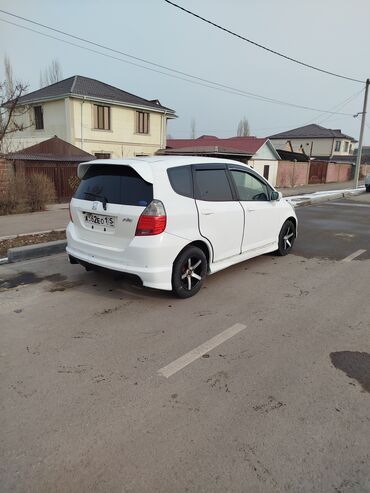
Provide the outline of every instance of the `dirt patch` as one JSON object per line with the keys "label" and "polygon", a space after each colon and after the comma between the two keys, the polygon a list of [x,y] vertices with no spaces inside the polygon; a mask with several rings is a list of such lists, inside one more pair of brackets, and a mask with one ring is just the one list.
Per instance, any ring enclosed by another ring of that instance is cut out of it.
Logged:
{"label": "dirt patch", "polygon": [[370,393],[370,354],[365,352],[351,351],[343,351],[339,352],[335,352],[330,354],[331,361],[334,366],[345,373],[349,377],[356,380],[362,387],[365,391]]}
{"label": "dirt patch", "polygon": [[48,233],[37,234],[21,235],[13,238],[2,240],[0,242],[0,257],[6,257],[8,249],[11,248],[30,245],[53,241],[62,240],[66,238],[66,234],[64,230],[62,231],[52,231]]}

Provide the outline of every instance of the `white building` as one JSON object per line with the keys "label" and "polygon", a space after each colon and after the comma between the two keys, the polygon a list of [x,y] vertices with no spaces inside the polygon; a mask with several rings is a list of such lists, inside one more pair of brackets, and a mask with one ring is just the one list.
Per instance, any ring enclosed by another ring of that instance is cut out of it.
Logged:
{"label": "white building", "polygon": [[23,115],[14,117],[18,125],[23,126],[24,130],[10,134],[7,148],[11,151],[16,151],[56,136],[100,158],[111,158],[131,157],[139,155],[152,155],[159,149],[166,148],[167,120],[176,117],[174,110],[162,106],[158,100],[147,100],[102,82],[82,76],[74,76],[23,96],[19,99],[18,108],[28,108]]}

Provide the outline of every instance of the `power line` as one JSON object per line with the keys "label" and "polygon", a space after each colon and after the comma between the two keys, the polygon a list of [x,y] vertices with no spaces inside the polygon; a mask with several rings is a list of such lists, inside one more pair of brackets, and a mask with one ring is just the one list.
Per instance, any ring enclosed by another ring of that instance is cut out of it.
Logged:
{"label": "power line", "polygon": [[21,19],[41,26],[47,29],[61,33],[66,36],[78,39],[86,43],[101,47],[106,50],[121,54],[130,58],[141,61],[149,65],[160,67],[169,72],[182,75],[176,75],[168,73],[114,56],[70,41],[15,23],[5,19],[0,19],[0,21],[7,23],[20,28],[69,45],[125,63],[170,77],[216,90],[265,102],[301,109],[336,115],[353,116],[349,113],[335,112],[297,104],[281,100],[276,99],[250,92],[203,78],[149,61],[126,53],[73,35],[68,33],[7,12],[0,9],[0,11],[12,16],[21,18]]}
{"label": "power line", "polygon": [[304,62],[279,52],[238,34],[195,13],[169,0],[163,0],[167,3],[198,19],[199,19],[223,31],[264,50],[298,64],[329,75],[359,83],[365,83],[365,81],[349,77],[332,72],[315,66]]}
{"label": "power line", "polygon": [[[356,99],[359,95],[363,93],[365,89],[363,87],[361,90],[350,97],[341,104],[337,105],[334,109],[335,110],[341,110],[346,106]],[[318,122],[320,125],[325,122],[332,118],[333,115],[327,115],[323,118],[319,120],[321,121]]]}
{"label": "power line", "polygon": [[[356,91],[355,93],[348,97],[343,101],[340,102],[329,108],[330,111],[338,111],[342,109],[355,99],[363,92],[364,92],[364,88],[363,87],[360,91]],[[304,123],[303,125],[306,125],[317,121],[318,125],[329,119],[334,115],[324,116],[326,117],[322,120],[321,121],[322,116],[326,114],[322,112],[320,112],[320,114]]]}

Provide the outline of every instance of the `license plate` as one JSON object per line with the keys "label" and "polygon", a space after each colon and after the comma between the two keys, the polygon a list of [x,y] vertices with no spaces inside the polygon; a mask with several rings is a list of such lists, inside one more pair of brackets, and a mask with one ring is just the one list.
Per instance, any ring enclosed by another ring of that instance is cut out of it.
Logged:
{"label": "license plate", "polygon": [[105,228],[115,228],[115,217],[103,215],[95,214],[87,212],[85,212],[85,224],[101,226]]}

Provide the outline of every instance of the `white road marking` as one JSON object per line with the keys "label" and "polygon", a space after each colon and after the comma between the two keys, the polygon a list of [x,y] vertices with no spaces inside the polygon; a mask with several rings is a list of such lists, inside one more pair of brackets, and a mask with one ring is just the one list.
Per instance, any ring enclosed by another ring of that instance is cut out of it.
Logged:
{"label": "white road marking", "polygon": [[327,205],[349,206],[347,207],[359,207],[370,208],[370,204],[364,204],[358,203],[360,204],[355,203],[341,202],[331,202]]}
{"label": "white road marking", "polygon": [[361,249],[356,251],[342,260],[342,262],[349,262],[356,258],[357,257],[363,254],[363,253],[367,251],[365,249]]}
{"label": "white road marking", "polygon": [[158,373],[167,378],[168,378],[182,369],[194,361],[218,346],[246,328],[244,324],[237,323],[214,337],[205,342],[196,348],[187,353],[159,370]]}

